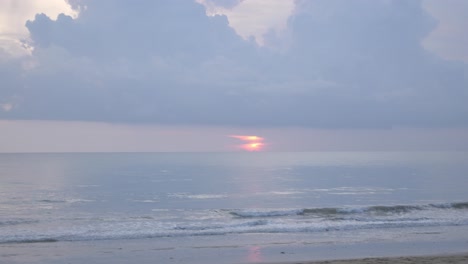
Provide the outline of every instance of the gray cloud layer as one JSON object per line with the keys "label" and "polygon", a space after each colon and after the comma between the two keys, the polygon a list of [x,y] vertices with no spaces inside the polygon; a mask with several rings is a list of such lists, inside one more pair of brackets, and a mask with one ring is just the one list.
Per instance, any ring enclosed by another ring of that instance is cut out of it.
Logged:
{"label": "gray cloud layer", "polygon": [[[62,14],[55,22],[42,13],[26,23],[35,49],[33,55],[36,66],[25,71],[22,61],[0,59],[2,86],[0,90],[0,103],[15,103],[13,110],[0,112],[0,118],[9,119],[94,120],[92,121],[272,126],[348,127],[433,126],[449,127],[468,125],[468,66],[460,62],[442,60],[422,48],[421,41],[437,24],[423,9],[420,1],[382,0],[331,0],[297,1],[295,12],[288,22],[289,40],[287,49],[276,50],[257,46],[254,41],[242,40],[229,25],[225,16],[206,17],[204,7],[191,1],[69,0],[73,7],[82,11],[76,20]],[[273,45],[282,42],[273,32],[266,37],[266,42]]]}

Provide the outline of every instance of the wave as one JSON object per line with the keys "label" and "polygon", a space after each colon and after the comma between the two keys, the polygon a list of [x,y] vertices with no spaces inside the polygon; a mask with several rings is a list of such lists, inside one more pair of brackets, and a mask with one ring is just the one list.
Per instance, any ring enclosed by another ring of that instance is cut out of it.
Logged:
{"label": "wave", "polygon": [[23,239],[7,241],[0,241],[0,244],[15,244],[13,243],[22,244],[41,243],[50,243],[59,242],[60,240],[52,238],[40,238],[34,239],[34,238],[32,239]]}
{"label": "wave", "polygon": [[107,240],[138,239],[177,237],[220,236],[234,234],[258,234],[303,233],[315,233],[353,231],[358,230],[381,230],[397,228],[411,228],[445,226],[455,226],[468,225],[468,218],[463,221],[455,222],[447,220],[441,221],[416,218],[412,219],[409,218],[405,219],[397,219],[366,221],[341,221],[319,222],[298,222],[278,221],[260,220],[237,223],[182,223],[167,227],[162,227],[156,224],[155,225],[147,224],[144,229],[128,223],[124,224],[120,223],[115,225],[85,227],[88,230],[83,230],[67,231],[63,233],[58,232],[54,234],[32,233],[4,237],[0,236],[0,244],[17,243],[46,243],[62,241],[84,241]]}
{"label": "wave", "polygon": [[[4,225],[3,231],[0,235],[0,243],[34,243],[64,241],[78,241],[176,237],[210,236],[236,234],[275,233],[315,233],[335,231],[369,230],[397,228],[412,228],[442,226],[468,226],[468,202],[414,205],[392,205],[353,207],[331,207],[299,209],[250,209],[200,210],[183,210],[189,217],[173,218],[166,220],[162,220],[156,216],[161,211],[156,211],[154,217],[148,216],[133,217],[123,216],[111,216],[105,221],[95,218],[56,219],[57,223],[52,229],[47,221],[36,222],[28,219],[12,219],[1,221],[0,226]],[[13,226],[9,227],[5,225],[18,225],[25,224],[19,228]],[[180,210],[174,214],[181,217]],[[170,209],[163,213],[170,213]],[[50,228],[43,228],[44,224]]]}
{"label": "wave", "polygon": [[169,195],[171,197],[185,199],[218,199],[227,198],[228,196],[224,194],[196,194],[178,193],[174,193]]}
{"label": "wave", "polygon": [[377,214],[386,215],[408,213],[414,211],[418,211],[438,209],[459,209],[461,210],[468,209],[468,202],[460,202],[456,203],[431,204],[421,205],[387,205],[356,207],[332,207],[314,208],[292,209],[278,209],[270,210],[266,209],[232,210],[230,212],[233,216],[246,218],[263,217],[300,216],[316,216],[320,217],[356,214]]}
{"label": "wave", "polygon": [[40,199],[42,200],[38,200],[38,202],[43,203],[53,203],[51,204],[60,203],[65,203],[68,201],[64,200],[48,199]]}
{"label": "wave", "polygon": [[259,217],[274,217],[285,216],[298,215],[303,214],[305,209],[282,209],[278,210],[278,209],[273,210],[263,209],[256,209],[252,210],[234,210],[230,211],[228,210],[230,214],[236,217],[248,218]]}
{"label": "wave", "polygon": [[40,203],[50,204],[54,204],[71,203],[78,203],[93,202],[93,200],[83,199],[47,199],[36,200]]}
{"label": "wave", "polygon": [[24,219],[8,219],[4,220],[0,220],[0,227],[5,226],[12,226],[26,224],[34,224],[39,222],[38,220]]}

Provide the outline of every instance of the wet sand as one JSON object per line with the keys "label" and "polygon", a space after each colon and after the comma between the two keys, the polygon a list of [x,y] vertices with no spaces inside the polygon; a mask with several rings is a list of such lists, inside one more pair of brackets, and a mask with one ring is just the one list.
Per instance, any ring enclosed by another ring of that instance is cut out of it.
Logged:
{"label": "wet sand", "polygon": [[428,256],[404,257],[378,258],[365,258],[361,259],[341,260],[314,261],[310,262],[289,262],[273,263],[276,264],[450,264],[468,264],[468,254],[464,254],[462,255],[450,255]]}
{"label": "wet sand", "polygon": [[332,242],[328,243],[315,243],[310,234],[287,236],[262,237],[261,235],[230,235],[227,240],[217,236],[172,238],[157,239],[159,238],[117,240],[58,242],[51,241],[36,243],[0,243],[0,264],[61,264],[65,263],[72,264],[90,263],[97,264],[113,263],[118,264],[133,263],[144,264],[148,263],[191,264],[316,264],[383,264],[391,263],[402,264],[441,264],[445,263],[460,264],[468,264],[468,228],[464,226],[450,228],[444,227],[445,231],[441,233],[425,233],[412,239],[405,236],[403,241],[398,239],[363,241],[359,243]]}
{"label": "wet sand", "polygon": [[[120,242],[50,243],[12,244],[6,244],[0,245],[0,263],[17,264],[40,264],[45,263],[52,264],[67,263],[71,264],[88,263],[98,264],[113,263],[121,264],[128,263],[136,263],[143,264],[147,263],[190,264],[274,264],[388,264],[392,263],[399,264],[442,264],[446,263],[457,264],[468,264],[468,252],[443,254],[435,252],[436,256],[427,251],[420,256],[400,257],[378,257],[387,255],[383,250],[369,251],[362,255],[353,246],[349,251],[356,252],[354,256],[342,248],[334,252],[336,257],[331,256],[332,251],[323,253],[322,248],[286,248],[280,246],[263,248],[255,246],[249,247],[238,246],[206,247],[195,246],[188,248],[158,247],[151,241],[122,241]],[[405,251],[400,251],[402,255],[406,255]],[[340,257],[342,260],[333,260]],[[370,258],[361,256],[374,256]]]}

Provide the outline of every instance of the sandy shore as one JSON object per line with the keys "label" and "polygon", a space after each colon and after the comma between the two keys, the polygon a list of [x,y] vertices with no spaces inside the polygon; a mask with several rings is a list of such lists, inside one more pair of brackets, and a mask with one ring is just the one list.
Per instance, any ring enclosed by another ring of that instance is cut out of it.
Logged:
{"label": "sandy shore", "polygon": [[[155,240],[130,240],[128,241],[104,241],[72,242],[9,244],[0,244],[0,264],[61,264],[65,263],[72,264],[90,263],[97,264],[114,263],[118,264],[137,263],[198,264],[267,264],[388,264],[392,263],[399,264],[468,264],[468,254],[466,248],[458,253],[448,254],[435,251],[433,256],[429,251],[420,252],[421,256],[407,257],[377,257],[381,256],[390,256],[391,251],[386,252],[379,250],[379,247],[374,247],[369,251],[361,251],[369,247],[354,246],[348,248],[349,252],[343,246],[324,253],[328,249],[324,247],[286,247],[282,245],[266,247],[212,247],[197,246],[180,248],[168,247],[160,247]],[[405,254],[401,247],[398,246],[400,254]],[[360,258],[360,256],[376,256],[371,258]],[[385,248],[389,248],[390,244],[384,244]],[[342,260],[332,260],[335,258],[342,258]],[[350,252],[356,253],[352,256]]]}
{"label": "sandy shore", "polygon": [[348,260],[337,260],[317,261],[307,262],[273,263],[276,264],[450,264],[468,264],[468,253],[461,255],[450,255],[428,256],[406,257],[377,258],[352,259]]}
{"label": "sandy shore", "polygon": [[[441,264],[445,263],[460,264],[468,264],[468,225],[459,227],[444,227],[433,232],[422,232],[426,229],[419,230],[415,237],[404,236],[401,240],[398,236],[388,240],[363,241],[358,243],[337,243],[334,239],[332,243],[316,243],[314,239],[324,241],[315,234],[274,235],[270,234],[266,236],[259,235],[233,234],[227,238],[215,236],[185,237],[169,237],[162,239],[153,238],[143,239],[44,242],[38,243],[0,243],[0,264],[79,264],[83,263],[104,264],[150,263],[185,264],[301,264],[382,264],[390,263],[403,264]],[[359,233],[351,233],[359,238]],[[401,256],[416,256],[414,257],[399,257]],[[399,235],[394,228],[393,232]]]}

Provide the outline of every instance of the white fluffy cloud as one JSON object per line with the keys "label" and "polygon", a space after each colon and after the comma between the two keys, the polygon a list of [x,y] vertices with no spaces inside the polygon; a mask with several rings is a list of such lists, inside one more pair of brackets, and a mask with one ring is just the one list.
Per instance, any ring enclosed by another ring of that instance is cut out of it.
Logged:
{"label": "white fluffy cloud", "polygon": [[295,10],[288,20],[284,34],[269,33],[264,36],[266,43],[288,43],[279,50],[258,46],[254,41],[243,39],[230,27],[226,16],[206,16],[205,7],[191,0],[180,1],[70,0],[70,4],[81,13],[75,18],[61,14],[55,21],[42,13],[26,23],[34,50],[32,57],[26,61],[4,61],[0,66],[6,84],[0,88],[1,105],[9,104],[12,98],[16,99],[14,108],[0,113],[0,118],[21,119],[83,120],[117,122],[137,122],[171,124],[199,124],[267,126],[350,127],[431,126],[447,127],[468,125],[468,95],[467,64],[443,60],[423,48],[421,43],[438,24],[423,7],[420,1],[376,0],[332,0],[296,1]]}

